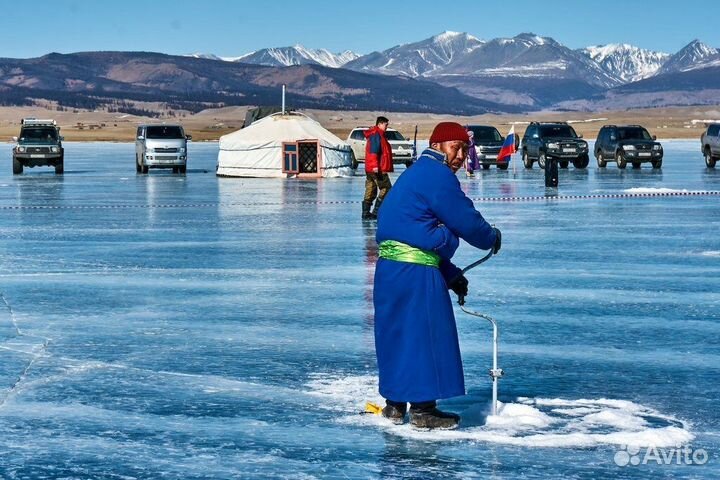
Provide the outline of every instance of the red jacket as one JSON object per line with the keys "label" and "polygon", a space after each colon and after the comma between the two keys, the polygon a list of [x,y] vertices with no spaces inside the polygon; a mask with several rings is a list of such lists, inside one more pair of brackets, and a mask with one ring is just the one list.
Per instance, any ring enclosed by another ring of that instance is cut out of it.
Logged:
{"label": "red jacket", "polygon": [[386,173],[393,172],[392,148],[386,138],[384,131],[375,126],[365,131],[364,134],[366,139],[365,160],[365,171],[368,173]]}

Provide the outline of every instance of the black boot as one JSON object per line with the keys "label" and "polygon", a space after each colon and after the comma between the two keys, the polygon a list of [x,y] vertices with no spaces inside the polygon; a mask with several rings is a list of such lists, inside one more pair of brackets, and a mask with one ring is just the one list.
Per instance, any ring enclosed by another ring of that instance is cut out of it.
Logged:
{"label": "black boot", "polygon": [[378,218],[369,210],[371,210],[372,202],[363,202],[362,205],[362,219],[365,220],[370,220]]}
{"label": "black boot", "polygon": [[380,208],[383,201],[384,200],[379,199],[375,201],[375,206],[371,214],[375,217],[373,218],[377,218],[379,211]]}
{"label": "black boot", "polygon": [[436,408],[436,402],[431,402],[415,403],[411,404],[410,411],[410,422],[413,427],[431,429],[453,429],[458,427],[460,419],[458,415],[441,411]]}
{"label": "black boot", "polygon": [[386,406],[382,410],[382,416],[392,421],[394,424],[399,425],[403,424],[407,408],[407,404],[404,402],[395,402],[390,400],[386,400]]}

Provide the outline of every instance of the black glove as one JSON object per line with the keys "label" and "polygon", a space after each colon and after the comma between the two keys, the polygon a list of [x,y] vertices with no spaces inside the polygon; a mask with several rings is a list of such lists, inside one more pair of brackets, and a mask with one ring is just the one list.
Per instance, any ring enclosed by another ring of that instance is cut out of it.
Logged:
{"label": "black glove", "polygon": [[496,236],[496,239],[494,244],[492,248],[493,254],[497,254],[501,248],[502,238],[501,231],[497,228],[493,228],[495,232]]}
{"label": "black glove", "polygon": [[450,282],[449,287],[452,291],[458,295],[458,302],[460,305],[464,305],[464,299],[468,292],[468,287],[469,283],[463,274],[455,278]]}

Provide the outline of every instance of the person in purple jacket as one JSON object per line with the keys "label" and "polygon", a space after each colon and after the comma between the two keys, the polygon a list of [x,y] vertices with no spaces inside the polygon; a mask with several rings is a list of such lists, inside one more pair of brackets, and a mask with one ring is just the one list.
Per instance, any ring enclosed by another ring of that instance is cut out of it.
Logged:
{"label": "person in purple jacket", "polygon": [[474,247],[498,252],[501,246],[501,233],[485,220],[462,190],[456,175],[457,170],[462,167],[468,149],[468,133],[461,125],[453,122],[442,122],[435,127],[430,139],[430,147],[423,152],[413,166],[402,174],[386,197],[379,215],[376,236],[379,247],[374,282],[374,327],[380,394],[387,400],[381,414],[396,423],[403,423],[409,402],[410,424],[422,428],[455,428],[459,423],[459,416],[437,410],[436,400],[465,394],[462,364],[453,309],[448,289],[464,297],[468,291],[468,281],[451,261],[461,238]]}
{"label": "person in purple jacket", "polygon": [[479,161],[476,148],[474,141],[474,133],[472,129],[467,129],[467,133],[469,138],[468,145],[468,150],[467,157],[465,165],[467,177],[474,177],[474,171],[479,168]]}

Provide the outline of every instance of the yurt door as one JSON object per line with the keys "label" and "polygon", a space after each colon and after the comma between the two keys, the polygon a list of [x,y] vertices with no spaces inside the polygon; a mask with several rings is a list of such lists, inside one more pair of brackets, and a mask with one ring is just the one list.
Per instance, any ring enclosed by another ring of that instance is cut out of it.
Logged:
{"label": "yurt door", "polygon": [[300,169],[299,173],[304,174],[317,174],[319,171],[319,150],[317,141],[303,141],[298,143],[298,149],[299,165]]}

